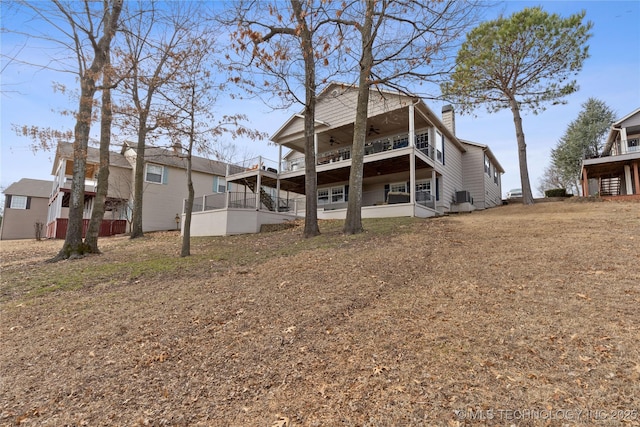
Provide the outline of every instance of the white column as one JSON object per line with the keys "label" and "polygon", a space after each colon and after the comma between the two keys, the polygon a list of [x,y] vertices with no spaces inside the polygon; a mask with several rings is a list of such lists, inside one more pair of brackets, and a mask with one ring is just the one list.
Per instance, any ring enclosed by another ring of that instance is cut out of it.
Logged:
{"label": "white column", "polygon": [[261,180],[262,156],[259,156],[258,160],[258,164],[257,177],[255,193],[256,195],[256,210],[260,210],[261,199],[260,195],[261,193],[260,188],[261,190]]}
{"label": "white column", "polygon": [[314,132],[314,154],[316,166],[317,165],[318,158],[317,160],[318,153],[318,137],[317,133]]}
{"label": "white column", "polygon": [[415,145],[415,108],[413,104],[411,104],[408,111],[409,115],[409,147],[414,147]]}
{"label": "white column", "polygon": [[630,165],[624,165],[625,180],[626,192],[624,193],[628,195],[633,194],[632,179],[631,173],[631,169]]}
{"label": "white column", "polygon": [[280,172],[282,169],[282,145],[279,145],[278,162],[278,170],[276,174],[276,196],[278,204],[279,206],[280,190]]}
{"label": "white column", "polygon": [[620,151],[622,151],[618,154],[624,154],[628,153],[628,140],[627,135],[626,128],[622,128],[620,131],[621,142],[620,147]]}
{"label": "white column", "polygon": [[410,187],[409,191],[410,195],[410,203],[415,204],[416,197],[415,196],[416,180],[416,176],[415,165],[416,167],[415,151],[411,150],[409,155],[410,165]]}
{"label": "white column", "polygon": [[436,187],[437,184],[436,179],[436,173],[435,169],[432,170],[431,185],[431,195],[434,202],[434,210],[436,207],[437,202],[436,199],[437,190]]}

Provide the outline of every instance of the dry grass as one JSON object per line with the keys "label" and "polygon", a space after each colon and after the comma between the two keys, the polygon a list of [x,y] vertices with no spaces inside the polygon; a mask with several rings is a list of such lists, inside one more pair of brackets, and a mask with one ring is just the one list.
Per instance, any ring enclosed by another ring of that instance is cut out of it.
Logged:
{"label": "dry grass", "polygon": [[155,233],[135,242],[124,238],[102,240],[103,255],[51,265],[42,262],[56,252],[62,242],[2,242],[0,425],[75,425],[352,426],[561,425],[640,425],[640,203],[575,203],[563,202],[526,207],[511,205],[471,214],[426,220],[400,219],[365,222],[367,234],[342,237],[339,222],[323,223],[321,237],[303,241],[300,228],[258,235],[194,239],[191,258],[179,259],[179,237],[174,233]]}

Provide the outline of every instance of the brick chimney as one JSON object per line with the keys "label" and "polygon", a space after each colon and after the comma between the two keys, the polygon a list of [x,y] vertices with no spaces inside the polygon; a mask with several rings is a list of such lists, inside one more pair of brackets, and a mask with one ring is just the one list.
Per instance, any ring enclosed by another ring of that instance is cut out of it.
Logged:
{"label": "brick chimney", "polygon": [[455,137],[455,115],[454,110],[452,105],[446,105],[442,107],[442,121],[445,127],[450,130]]}

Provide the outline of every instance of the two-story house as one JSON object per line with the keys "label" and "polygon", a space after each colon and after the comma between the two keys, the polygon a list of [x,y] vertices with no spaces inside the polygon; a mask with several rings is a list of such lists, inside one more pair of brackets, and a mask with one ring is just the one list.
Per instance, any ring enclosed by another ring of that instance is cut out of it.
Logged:
{"label": "two-story house", "polygon": [[[368,133],[365,147],[362,196],[362,218],[404,216],[427,217],[453,212],[461,212],[501,205],[501,176],[504,170],[487,145],[459,139],[455,133],[455,119],[453,107],[444,106],[441,119],[419,98],[371,88],[367,125]],[[316,160],[318,219],[345,219],[348,198],[357,95],[357,88],[333,82],[318,94],[315,119],[314,152]],[[267,164],[260,160],[252,167],[246,166],[229,169],[228,182],[244,186],[248,202],[242,199],[233,209],[245,207],[269,215],[272,222],[277,214],[285,221],[288,215],[304,214],[305,172],[304,115],[294,113],[270,139],[280,147],[278,160]],[[232,234],[241,231],[221,228],[216,230],[204,224],[223,223],[228,203],[197,214],[191,228],[195,235]],[[253,214],[259,224],[261,215]]]}
{"label": "two-story house", "polygon": [[587,196],[598,195],[605,197],[629,197],[640,196],[640,107],[634,111],[612,124],[604,149],[600,157],[582,160],[582,179],[583,195]]}
{"label": "two-story house", "polygon": [[[147,147],[145,151],[143,198],[143,231],[171,230],[177,228],[176,218],[183,210],[183,201],[187,192],[186,159],[179,149],[167,149],[155,147]],[[106,236],[128,232],[133,202],[134,180],[137,151],[135,145],[125,143],[120,152],[110,152],[109,183],[103,223],[99,235]],[[57,149],[52,172],[54,176],[53,188],[49,202],[47,224],[47,238],[65,238],[68,218],[71,182],[73,171],[73,144],[60,142]],[[196,193],[213,193],[226,191],[225,176],[227,172],[225,163],[200,157],[192,156],[192,179]],[[85,187],[84,232],[88,224],[94,204],[99,162],[99,149],[89,147],[87,155]]]}

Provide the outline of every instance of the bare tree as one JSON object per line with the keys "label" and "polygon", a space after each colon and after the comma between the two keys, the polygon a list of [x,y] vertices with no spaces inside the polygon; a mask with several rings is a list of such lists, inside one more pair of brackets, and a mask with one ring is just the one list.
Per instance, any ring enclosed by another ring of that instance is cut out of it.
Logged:
{"label": "bare tree", "polygon": [[182,150],[177,150],[186,161],[188,199],[185,204],[185,219],[182,232],[181,257],[190,256],[190,234],[194,195],[194,189],[192,177],[192,159],[195,152],[210,153],[215,152],[220,138],[224,136],[237,137],[261,138],[266,136],[243,125],[247,117],[241,114],[225,114],[219,118],[214,114],[218,95],[225,93],[225,84],[216,84],[214,78],[215,70],[211,69],[215,52],[216,40],[206,35],[214,32],[209,28],[197,32],[193,27],[188,48],[174,55],[185,56],[181,61],[181,72],[172,83],[160,89],[159,93],[167,104],[172,105],[175,111],[167,131],[174,145]]}
{"label": "bare tree", "polygon": [[105,211],[105,202],[108,194],[109,178],[111,132],[112,120],[111,85],[113,78],[113,70],[111,66],[111,56],[110,49],[108,46],[104,51],[105,60],[102,83],[101,112],[100,138],[99,155],[99,164],[97,185],[92,212],[88,227],[86,233],[84,242],[87,250],[91,253],[100,253],[98,246],[98,238]]}
{"label": "bare tree", "polygon": [[137,140],[134,182],[133,206],[131,238],[143,237],[143,202],[145,150],[148,139],[160,135],[155,131],[167,127],[171,122],[173,107],[157,99],[159,90],[174,81],[181,72],[181,64],[185,57],[176,53],[187,48],[191,26],[200,16],[194,8],[197,3],[190,4],[177,2],[158,7],[158,2],[150,2],[128,3],[127,16],[128,27],[123,31],[125,35],[125,44],[117,53],[126,76],[117,110],[119,125],[125,132],[132,129]]}
{"label": "bare tree", "polygon": [[[63,54],[42,65],[46,68],[66,72],[72,71],[78,76],[80,83],[80,93],[73,137],[73,172],[68,225],[63,247],[53,261],[80,256],[88,250],[82,240],[86,162],[91,123],[93,114],[94,98],[106,59],[105,55],[116,33],[118,22],[123,5],[123,0],[106,0],[99,5],[87,0],[80,2],[64,2],[60,0],[53,0],[51,6],[21,1],[20,5],[33,13],[35,19],[46,24],[55,35],[43,31],[34,37],[61,47]],[[41,142],[52,136],[65,133],[45,128],[38,136]],[[75,66],[70,68],[70,57],[73,57]],[[32,127],[31,134],[36,136],[39,132]]]}
{"label": "bare tree", "polygon": [[429,84],[438,83],[453,66],[453,49],[479,12],[479,2],[450,0],[435,2],[423,2],[408,0],[393,1],[389,0],[355,0],[348,3],[334,21],[355,37],[360,43],[360,48],[355,57],[357,65],[358,99],[352,147],[352,162],[349,184],[350,191],[346,218],[343,230],[344,234],[354,234],[363,231],[361,216],[364,146],[367,134],[367,113],[370,89],[378,87],[388,87],[409,95],[417,92],[408,88],[423,84],[427,91]]}
{"label": "bare tree", "polygon": [[[230,22],[238,26],[233,35],[235,52],[249,59],[241,65],[249,65],[260,72],[261,82],[237,76],[235,81],[249,86],[252,92],[277,94],[282,106],[289,106],[296,102],[304,105],[305,193],[306,205],[304,236],[311,237],[320,234],[317,218],[317,181],[314,136],[318,64],[329,65],[328,57],[335,48],[329,38],[331,32],[325,30],[328,23],[326,7],[329,3],[297,0],[290,0],[288,7],[278,2],[262,3],[253,0],[236,2],[235,15]],[[322,80],[326,81],[329,68],[325,66]],[[304,90],[304,98],[298,94]],[[270,13],[264,14],[265,6]]]}

